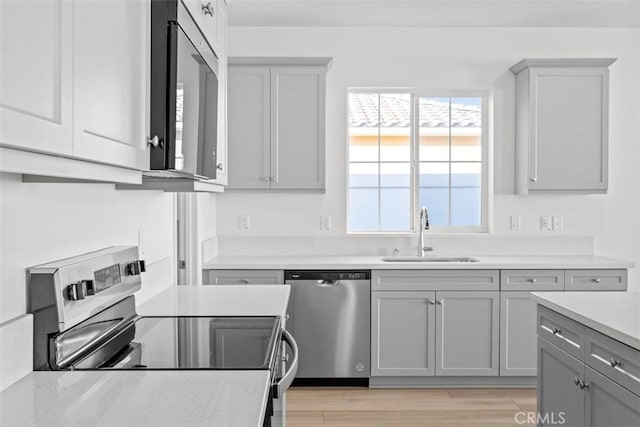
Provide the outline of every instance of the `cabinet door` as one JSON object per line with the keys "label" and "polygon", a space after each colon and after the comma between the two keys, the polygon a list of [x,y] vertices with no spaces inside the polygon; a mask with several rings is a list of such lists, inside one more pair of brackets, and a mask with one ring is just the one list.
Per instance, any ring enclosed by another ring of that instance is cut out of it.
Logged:
{"label": "cabinet door", "polygon": [[573,426],[584,426],[585,397],[584,393],[576,383],[584,378],[584,365],[579,361],[563,351],[544,340],[538,337],[538,373],[537,406],[540,419],[538,426],[557,425],[560,419],[564,419],[564,425]]}
{"label": "cabinet door", "polygon": [[148,155],[146,151],[148,80],[150,2],[146,0],[135,1],[119,0],[97,0],[93,1],[74,1],[74,8],[74,144],[73,151],[75,156],[100,162],[137,169],[148,169]]}
{"label": "cabinet door", "polygon": [[500,376],[535,376],[537,363],[536,356],[536,315],[537,303],[533,301],[529,292],[501,292],[500,297]]}
{"label": "cabinet door", "polygon": [[371,326],[371,376],[429,376],[434,375],[435,338],[435,312],[433,303],[435,296],[435,292],[372,292]]}
{"label": "cabinet door", "polygon": [[436,359],[436,376],[485,376],[498,375],[499,333],[499,292],[438,292],[436,294],[436,344],[437,348]]}
{"label": "cabinet door", "polygon": [[585,375],[584,380],[587,385],[586,391],[585,412],[585,426],[602,427],[622,427],[637,426],[640,422],[640,397],[634,394],[595,371],[589,367],[585,367]]}
{"label": "cabinet door", "polygon": [[72,96],[72,66],[73,4],[65,0],[37,1],[27,0],[23,1],[0,1],[0,112],[0,144],[31,150],[67,155],[72,155]]}
{"label": "cabinet door", "polygon": [[325,83],[326,69],[319,67],[272,67],[271,72],[271,156],[272,180],[271,189],[324,189],[325,185],[325,120]]}
{"label": "cabinet door", "polygon": [[529,89],[532,95],[530,101],[530,112],[531,130],[529,152],[530,189],[541,190],[607,190],[608,88],[608,70],[604,68],[557,68],[532,68]]}
{"label": "cabinet door", "polygon": [[230,165],[228,176],[228,187],[236,189],[270,189],[271,172],[270,167],[270,71],[269,67],[242,67],[234,66],[228,68],[228,78],[227,82],[228,92],[228,161]]}
{"label": "cabinet door", "polygon": [[218,14],[218,39],[220,52],[218,52],[219,58],[218,105],[217,150],[217,169],[215,182],[221,185],[227,185],[228,181],[228,146],[227,115],[227,85],[228,75],[226,49],[226,36],[227,28],[226,5],[224,5],[224,0],[219,0]]}

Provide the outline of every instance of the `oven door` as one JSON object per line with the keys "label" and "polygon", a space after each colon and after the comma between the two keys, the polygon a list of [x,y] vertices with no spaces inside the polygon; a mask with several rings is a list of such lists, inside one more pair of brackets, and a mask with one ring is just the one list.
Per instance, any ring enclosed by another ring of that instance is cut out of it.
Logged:
{"label": "oven door", "polygon": [[[299,356],[298,346],[294,338],[289,332],[285,330],[282,335],[282,340],[280,354],[283,355],[278,362],[278,371],[274,376],[278,381],[275,381],[272,389],[273,403],[273,412],[270,425],[265,421],[265,426],[278,427],[284,427],[286,424],[286,392],[293,381],[297,373]],[[286,347],[289,347],[289,353]]]}

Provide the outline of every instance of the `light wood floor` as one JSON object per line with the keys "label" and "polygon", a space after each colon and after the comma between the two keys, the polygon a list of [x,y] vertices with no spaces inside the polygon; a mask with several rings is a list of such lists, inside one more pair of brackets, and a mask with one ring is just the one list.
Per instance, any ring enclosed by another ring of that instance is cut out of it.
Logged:
{"label": "light wood floor", "polygon": [[381,427],[386,426],[401,427],[432,427],[436,426],[457,427],[527,426],[527,424],[517,423],[514,416],[519,412],[536,412],[536,392],[534,388],[512,389],[493,388],[485,389],[390,389],[293,387],[287,393],[287,426],[292,427],[339,426],[344,427]]}

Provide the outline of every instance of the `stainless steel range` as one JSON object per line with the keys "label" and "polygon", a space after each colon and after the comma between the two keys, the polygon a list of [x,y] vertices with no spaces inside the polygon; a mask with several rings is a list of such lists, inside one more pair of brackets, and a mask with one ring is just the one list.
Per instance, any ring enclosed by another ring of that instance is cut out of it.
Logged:
{"label": "stainless steel range", "polygon": [[[34,370],[129,370],[133,369],[176,370],[242,370],[251,369],[270,370],[273,381],[264,425],[271,425],[274,400],[280,398],[292,382],[297,370],[298,351],[294,338],[282,328],[280,317],[149,317],[137,316],[135,308],[134,293],[141,288],[145,264],[138,256],[138,247],[112,247],[103,250],[30,268],[29,300],[34,318]],[[293,359],[287,372],[283,360],[284,341],[292,348]]]}

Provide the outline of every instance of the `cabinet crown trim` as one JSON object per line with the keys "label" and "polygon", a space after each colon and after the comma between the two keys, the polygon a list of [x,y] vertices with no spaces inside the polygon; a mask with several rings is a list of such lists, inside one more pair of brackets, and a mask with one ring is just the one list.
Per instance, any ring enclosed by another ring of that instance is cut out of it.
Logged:
{"label": "cabinet crown trim", "polygon": [[513,74],[517,74],[525,69],[533,67],[607,67],[614,63],[618,58],[526,58],[509,68]]}
{"label": "cabinet crown trim", "polygon": [[333,57],[228,57],[228,65],[259,66],[321,66],[330,69],[333,62]]}

